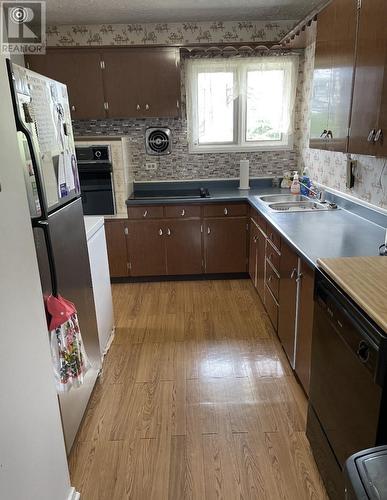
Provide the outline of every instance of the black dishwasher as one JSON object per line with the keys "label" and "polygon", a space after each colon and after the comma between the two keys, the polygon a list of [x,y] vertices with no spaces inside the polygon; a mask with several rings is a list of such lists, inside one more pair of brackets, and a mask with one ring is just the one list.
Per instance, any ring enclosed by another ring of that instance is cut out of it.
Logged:
{"label": "black dishwasher", "polygon": [[310,442],[314,456],[331,500],[344,499],[344,483],[342,471],[345,463],[349,456],[363,449],[387,443],[386,406],[384,386],[386,370],[386,335],[326,276],[321,272],[316,272],[315,305],[312,348],[311,383],[307,427],[307,436]]}

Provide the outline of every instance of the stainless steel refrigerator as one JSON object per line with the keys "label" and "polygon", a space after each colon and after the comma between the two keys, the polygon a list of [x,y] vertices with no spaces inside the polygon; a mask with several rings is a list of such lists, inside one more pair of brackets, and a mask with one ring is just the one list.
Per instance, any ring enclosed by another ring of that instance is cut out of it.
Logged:
{"label": "stainless steel refrigerator", "polygon": [[70,451],[101,366],[101,360],[89,261],[72,127],[66,86],[20,66],[12,64],[8,59],[7,63],[19,143],[23,166],[42,286],[43,295],[48,296],[54,291],[75,304],[78,314],[79,322],[85,348],[91,367],[86,373],[83,386],[58,395],[67,450]]}

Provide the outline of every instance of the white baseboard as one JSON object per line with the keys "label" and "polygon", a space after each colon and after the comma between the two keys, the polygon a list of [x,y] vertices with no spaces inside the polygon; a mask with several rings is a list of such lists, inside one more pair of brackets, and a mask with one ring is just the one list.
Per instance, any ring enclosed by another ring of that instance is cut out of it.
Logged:
{"label": "white baseboard", "polygon": [[79,493],[74,489],[76,488],[71,488],[68,498],[68,500],[80,500],[80,493]]}

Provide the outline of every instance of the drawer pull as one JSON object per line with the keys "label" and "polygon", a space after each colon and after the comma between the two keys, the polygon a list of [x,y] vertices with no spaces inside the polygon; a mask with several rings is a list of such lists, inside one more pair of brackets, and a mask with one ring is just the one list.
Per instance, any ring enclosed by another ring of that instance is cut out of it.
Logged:
{"label": "drawer pull", "polygon": [[167,236],[171,236],[171,231],[168,227],[167,232]]}
{"label": "drawer pull", "polygon": [[149,104],[146,104],[145,107],[146,110],[149,110],[150,108]]}
{"label": "drawer pull", "polygon": [[138,103],[136,107],[137,111],[139,111],[141,109],[139,104]]}
{"label": "drawer pull", "polygon": [[183,209],[181,213],[181,216],[184,217],[185,215],[185,209]]}
{"label": "drawer pull", "polygon": [[209,226],[207,229],[207,234],[210,234],[211,232],[211,230]]}
{"label": "drawer pull", "polygon": [[72,105],[71,107],[71,111],[76,111],[76,109],[75,105]]}
{"label": "drawer pull", "polygon": [[158,232],[159,236],[162,236],[163,234],[162,228],[161,230],[160,228]]}
{"label": "drawer pull", "polygon": [[147,217],[148,213],[148,212],[146,209],[144,213],[143,212],[143,217]]}
{"label": "drawer pull", "polygon": [[228,214],[228,209],[226,208],[224,208],[224,215],[227,216]]}

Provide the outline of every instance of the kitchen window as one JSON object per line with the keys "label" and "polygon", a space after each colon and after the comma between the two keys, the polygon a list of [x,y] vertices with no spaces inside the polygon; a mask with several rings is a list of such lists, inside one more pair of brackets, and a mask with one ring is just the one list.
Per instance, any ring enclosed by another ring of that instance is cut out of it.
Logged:
{"label": "kitchen window", "polygon": [[298,56],[280,56],[274,57],[187,60],[186,75],[188,128],[190,152],[194,153],[288,149],[293,148],[293,131],[294,111],[298,66]]}

